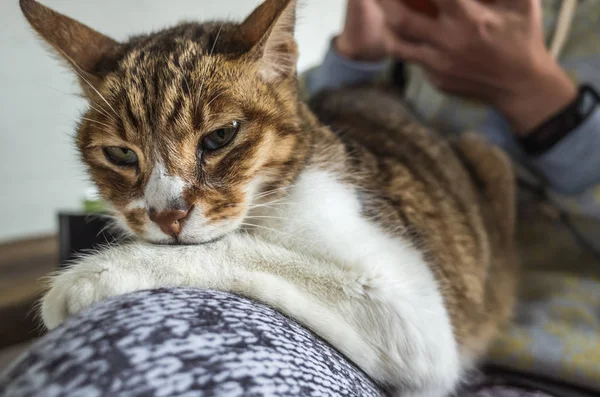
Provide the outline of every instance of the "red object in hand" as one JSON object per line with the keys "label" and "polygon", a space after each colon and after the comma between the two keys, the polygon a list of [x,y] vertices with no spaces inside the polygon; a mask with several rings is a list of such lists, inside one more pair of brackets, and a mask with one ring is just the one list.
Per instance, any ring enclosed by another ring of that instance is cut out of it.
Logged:
{"label": "red object in hand", "polygon": [[[404,4],[408,7],[413,10],[434,18],[439,14],[439,10],[436,4],[431,0],[402,0]],[[494,0],[478,0],[485,3],[490,3]]]}
{"label": "red object in hand", "polygon": [[437,17],[439,10],[437,6],[430,0],[402,0],[406,6],[413,10],[417,11],[431,17]]}

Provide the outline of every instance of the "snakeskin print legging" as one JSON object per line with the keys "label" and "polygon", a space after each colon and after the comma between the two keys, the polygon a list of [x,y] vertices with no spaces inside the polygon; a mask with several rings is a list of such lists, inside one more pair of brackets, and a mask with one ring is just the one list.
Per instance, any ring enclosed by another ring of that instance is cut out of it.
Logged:
{"label": "snakeskin print legging", "polygon": [[[46,397],[145,396],[225,396],[345,396],[372,397],[385,395],[384,391],[328,344],[292,320],[269,308],[240,297],[220,292],[180,288],[182,289],[144,291],[108,300],[69,320],[62,326],[40,339],[0,377],[0,396],[13,397],[38,396]],[[482,396],[522,396],[523,390],[516,394],[506,388],[495,391],[491,386],[467,394]],[[533,391],[535,396],[546,396]]]}

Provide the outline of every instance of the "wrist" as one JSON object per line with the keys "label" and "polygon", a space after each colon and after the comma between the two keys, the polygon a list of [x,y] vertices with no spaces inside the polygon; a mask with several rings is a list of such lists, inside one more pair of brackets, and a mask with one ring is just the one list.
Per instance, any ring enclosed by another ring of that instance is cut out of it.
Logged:
{"label": "wrist", "polygon": [[526,136],[538,126],[568,106],[577,96],[577,87],[555,60],[551,59],[534,68],[530,78],[522,80],[520,86],[512,95],[496,104],[496,106],[512,125],[515,135],[522,137]]}
{"label": "wrist", "polygon": [[600,104],[600,96],[593,87],[585,84],[580,86],[575,100],[574,100],[564,108],[530,132],[528,135],[517,138],[523,150],[528,154],[532,156],[539,156],[547,152],[569,135],[578,131],[588,118],[594,114]]}

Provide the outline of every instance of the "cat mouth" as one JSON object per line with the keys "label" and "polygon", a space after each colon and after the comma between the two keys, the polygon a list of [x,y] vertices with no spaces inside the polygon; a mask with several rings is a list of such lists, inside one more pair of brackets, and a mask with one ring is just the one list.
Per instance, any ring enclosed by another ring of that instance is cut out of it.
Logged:
{"label": "cat mouth", "polygon": [[[158,235],[154,233],[150,233],[139,236],[144,240],[154,245],[175,246],[182,246],[205,245],[214,243],[223,239],[228,235],[237,232],[240,228],[241,219],[230,219],[225,222],[214,224],[216,223],[209,224],[205,223],[199,224],[189,224],[190,228],[183,227],[182,233],[175,235]],[[194,222],[191,218],[189,222]]]}
{"label": "cat mouth", "polygon": [[158,245],[173,246],[186,246],[203,245],[207,245],[218,242],[226,237],[228,233],[223,234],[203,241],[202,240],[198,241],[183,241],[178,238],[175,238],[167,242],[153,242],[152,244]]}

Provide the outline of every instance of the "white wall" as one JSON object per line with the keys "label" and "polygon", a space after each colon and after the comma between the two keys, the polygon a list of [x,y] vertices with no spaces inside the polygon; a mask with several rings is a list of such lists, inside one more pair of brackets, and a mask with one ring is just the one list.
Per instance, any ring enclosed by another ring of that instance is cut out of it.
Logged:
{"label": "white wall", "polygon": [[[87,186],[86,177],[72,141],[75,122],[85,103],[74,94],[79,90],[71,73],[51,58],[33,34],[23,17],[18,6],[18,0],[1,0],[0,5],[0,242],[32,235],[49,233],[56,229],[56,214],[59,209],[77,209]],[[238,20],[244,17],[261,0],[41,0],[44,4],[75,18],[117,39],[124,39],[129,35],[165,27],[181,20],[230,19]],[[319,62],[331,36],[341,27],[345,0],[302,0],[297,35],[301,54],[299,64],[300,70]]]}

